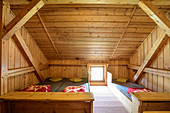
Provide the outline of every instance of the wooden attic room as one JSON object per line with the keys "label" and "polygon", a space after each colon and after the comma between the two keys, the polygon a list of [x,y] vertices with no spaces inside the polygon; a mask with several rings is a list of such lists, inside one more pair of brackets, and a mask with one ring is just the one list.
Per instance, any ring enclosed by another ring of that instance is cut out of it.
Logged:
{"label": "wooden attic room", "polygon": [[1,41],[0,45],[1,79],[0,113],[170,113],[170,22],[170,0],[0,0],[0,33]]}

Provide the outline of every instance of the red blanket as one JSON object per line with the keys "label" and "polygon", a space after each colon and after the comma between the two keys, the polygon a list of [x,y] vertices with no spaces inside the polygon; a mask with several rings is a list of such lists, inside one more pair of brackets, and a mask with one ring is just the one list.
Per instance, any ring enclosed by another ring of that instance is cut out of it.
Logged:
{"label": "red blanket", "polygon": [[147,88],[128,88],[127,94],[128,92],[130,95],[130,92],[155,92]]}
{"label": "red blanket", "polygon": [[32,85],[28,87],[21,90],[19,91],[32,92],[47,92],[51,91],[50,87],[52,86],[49,85]]}
{"label": "red blanket", "polygon": [[62,92],[85,92],[86,91],[86,87],[84,86],[67,86],[67,88],[66,86]]}

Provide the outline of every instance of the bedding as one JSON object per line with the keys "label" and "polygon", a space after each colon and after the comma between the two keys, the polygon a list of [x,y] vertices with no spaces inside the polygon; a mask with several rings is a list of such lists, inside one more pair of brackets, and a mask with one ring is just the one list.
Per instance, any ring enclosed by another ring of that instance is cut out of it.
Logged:
{"label": "bedding", "polygon": [[61,81],[63,78],[55,77],[53,77],[49,79],[50,81],[55,82]]}
{"label": "bedding", "polygon": [[126,83],[128,79],[124,78],[120,78],[116,79],[116,81],[121,82],[122,82]]}
{"label": "bedding", "polygon": [[51,87],[51,91],[49,92],[56,92],[61,85],[65,82],[67,78],[64,78],[60,81],[54,82],[50,81],[50,78],[48,78],[43,82],[36,84],[39,85],[50,85]]}
{"label": "bedding", "polygon": [[132,92],[155,92],[147,88],[128,88],[127,94],[128,92],[130,94]]}
{"label": "bedding", "polygon": [[86,90],[85,86],[67,86],[67,88],[66,86],[62,92],[85,92]]}
{"label": "bedding", "polygon": [[52,86],[49,85],[32,85],[30,86],[25,88],[19,91],[30,92],[47,92],[51,91],[50,87]]}
{"label": "bedding", "polygon": [[80,78],[83,80],[80,82],[76,82],[76,83],[69,80],[69,78],[67,78],[62,85],[58,88],[56,92],[62,92],[63,91],[65,87],[70,86],[85,86],[86,88],[86,92],[90,92],[90,90],[88,89],[90,89],[88,81],[88,78]]}
{"label": "bedding", "polygon": [[83,80],[79,78],[70,78],[69,80],[73,82],[81,82]]}

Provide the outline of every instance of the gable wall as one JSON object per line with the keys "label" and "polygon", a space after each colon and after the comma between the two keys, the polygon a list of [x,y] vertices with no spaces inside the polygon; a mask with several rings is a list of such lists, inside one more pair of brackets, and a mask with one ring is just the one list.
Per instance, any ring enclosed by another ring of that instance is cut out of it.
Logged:
{"label": "gable wall", "polygon": [[116,78],[124,77],[125,78],[129,78],[128,70],[127,66],[129,62],[128,60],[50,60],[49,63],[51,65],[50,68],[50,76],[62,77],[71,78],[77,77],[80,78],[86,78],[88,77],[88,73],[87,64],[90,63],[106,63],[108,64],[108,68],[107,71],[111,72],[113,76],[114,80]]}

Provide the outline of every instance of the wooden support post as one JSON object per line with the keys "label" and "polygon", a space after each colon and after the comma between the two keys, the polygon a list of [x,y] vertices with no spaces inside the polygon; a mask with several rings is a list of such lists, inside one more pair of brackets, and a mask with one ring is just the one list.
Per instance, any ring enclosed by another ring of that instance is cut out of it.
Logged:
{"label": "wooden support post", "polygon": [[145,1],[147,0],[141,0],[138,4],[149,16],[152,20],[153,19],[154,22],[167,33],[167,34],[170,38],[170,21],[168,20],[163,12],[160,11],[162,10],[157,9],[149,0]]}
{"label": "wooden support post", "polygon": [[1,63],[2,59],[2,37],[3,23],[3,0],[1,0],[0,3],[0,80],[1,78],[0,83],[0,91],[2,96],[3,89],[2,76],[2,61]]}
{"label": "wooden support post", "polygon": [[148,67],[149,65],[153,60],[154,58],[163,46],[169,37],[167,36],[165,32],[163,32],[160,36],[160,38],[158,38],[153,46],[149,52],[141,65],[138,70],[136,74],[133,79],[133,82],[138,82],[138,83],[142,80],[143,76],[142,75],[143,71],[147,65]]}
{"label": "wooden support post", "polygon": [[[1,67],[0,65],[1,71],[0,69],[1,75],[1,81],[0,79],[1,83],[1,95],[5,94],[6,92],[7,94],[7,85],[8,87],[7,83],[8,71],[7,73],[8,69],[8,40],[0,38],[0,57],[1,55],[0,62]],[[0,23],[1,28],[0,29],[1,29],[0,32],[1,32],[0,34],[1,38],[3,34],[3,28],[5,25],[5,15],[4,11],[5,13],[5,8],[7,8],[7,4],[2,0],[0,4],[1,8],[0,6],[1,11],[0,9],[1,14],[0,19],[1,22]]]}
{"label": "wooden support post", "polygon": [[34,59],[31,53],[24,40],[20,32],[18,30],[13,37],[14,40],[21,52],[24,56],[26,58],[27,62],[35,68],[35,73],[37,77],[40,82],[43,81],[44,81],[44,77],[42,75],[40,71],[40,69],[37,63]]}
{"label": "wooden support post", "polygon": [[13,36],[15,32],[21,28],[36,12],[44,5],[44,2],[41,0],[33,0],[21,13],[17,16],[5,27],[3,31],[4,31],[3,35],[2,35],[1,39],[4,38],[8,39],[9,38]]}

